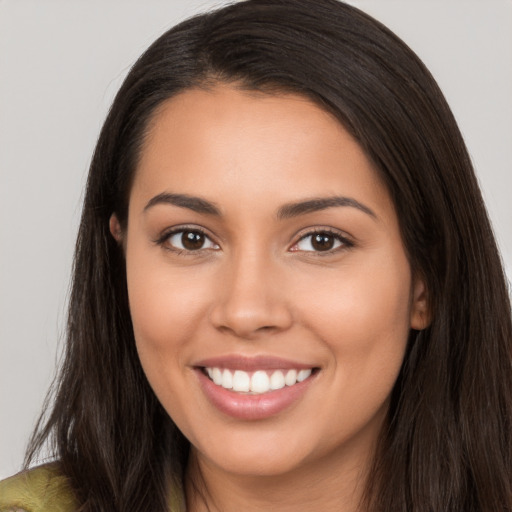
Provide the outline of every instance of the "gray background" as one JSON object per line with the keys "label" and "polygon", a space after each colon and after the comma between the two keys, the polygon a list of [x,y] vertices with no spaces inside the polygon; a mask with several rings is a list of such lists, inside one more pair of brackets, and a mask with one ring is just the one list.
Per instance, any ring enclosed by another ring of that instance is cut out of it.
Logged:
{"label": "gray background", "polygon": [[[222,3],[202,0],[0,0],[0,479],[20,469],[23,450],[55,370],[62,346],[70,269],[84,181],[94,144],[107,110],[130,65],[158,35],[184,17]],[[354,4],[386,23],[420,55],[439,82],[459,122],[478,173],[510,280],[512,269],[512,171],[512,0],[353,0]]]}

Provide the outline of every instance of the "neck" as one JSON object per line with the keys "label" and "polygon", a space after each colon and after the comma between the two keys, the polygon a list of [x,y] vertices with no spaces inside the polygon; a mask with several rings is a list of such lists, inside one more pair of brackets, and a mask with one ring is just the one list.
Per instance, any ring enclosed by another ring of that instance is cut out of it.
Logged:
{"label": "neck", "polygon": [[365,486],[370,459],[361,460],[360,454],[341,453],[331,453],[317,462],[284,474],[270,475],[233,474],[205,460],[192,449],[186,474],[185,487],[187,499],[187,512],[253,512],[265,510],[284,512],[307,512],[316,511],[357,512]]}

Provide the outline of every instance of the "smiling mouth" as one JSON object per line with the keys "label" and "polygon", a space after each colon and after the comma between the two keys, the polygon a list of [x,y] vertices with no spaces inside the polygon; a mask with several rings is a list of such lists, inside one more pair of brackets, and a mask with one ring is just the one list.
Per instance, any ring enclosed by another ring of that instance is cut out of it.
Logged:
{"label": "smiling mouth", "polygon": [[230,369],[215,367],[204,367],[200,369],[214,384],[225,389],[239,393],[256,395],[278,390],[287,387],[291,387],[307,379],[318,370],[317,368],[295,369],[259,370],[251,372],[238,369]]}

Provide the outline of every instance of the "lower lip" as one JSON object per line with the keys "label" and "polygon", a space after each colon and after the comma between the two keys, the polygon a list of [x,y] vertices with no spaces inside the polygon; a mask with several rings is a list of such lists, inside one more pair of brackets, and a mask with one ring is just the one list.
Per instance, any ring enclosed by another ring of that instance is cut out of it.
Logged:
{"label": "lower lip", "polygon": [[291,386],[286,386],[283,388],[256,395],[238,393],[224,388],[215,384],[205,375],[201,369],[196,370],[202,390],[212,404],[223,413],[232,417],[245,420],[259,420],[269,418],[280,413],[296,402],[304,395],[315,378],[316,373],[306,379]]}

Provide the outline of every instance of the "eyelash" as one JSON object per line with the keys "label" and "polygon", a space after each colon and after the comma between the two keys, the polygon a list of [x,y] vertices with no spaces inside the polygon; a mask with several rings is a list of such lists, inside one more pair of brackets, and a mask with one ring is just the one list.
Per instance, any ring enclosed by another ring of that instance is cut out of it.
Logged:
{"label": "eyelash", "polygon": [[[337,231],[327,228],[317,228],[304,233],[293,245],[289,250],[292,252],[312,253],[316,256],[324,256],[331,255],[340,251],[347,250],[354,246],[354,242],[342,235]],[[183,234],[187,232],[202,235],[206,239],[216,246],[215,251],[219,247],[205,231],[199,227],[195,226],[181,226],[165,232],[158,238],[154,242],[158,245],[169,251],[173,252],[178,255],[182,255],[193,256],[212,249],[213,248],[204,248],[194,249],[178,248],[169,244],[169,240],[174,236],[179,234]],[[308,238],[318,234],[327,235],[335,239],[340,245],[334,248],[328,249],[324,251],[318,250],[307,251],[293,248]]]}
{"label": "eyelash", "polygon": [[162,247],[166,250],[170,251],[178,255],[193,256],[198,254],[206,250],[210,250],[210,248],[202,248],[194,250],[184,248],[182,249],[170,245],[169,240],[174,236],[178,234],[183,234],[187,232],[201,235],[212,243],[219,247],[204,230],[196,226],[181,226],[165,232],[153,242]]}
{"label": "eyelash", "polygon": [[316,256],[327,256],[352,248],[355,244],[348,237],[344,236],[339,232],[335,230],[327,228],[316,228],[308,231],[299,238],[299,239],[291,248],[292,252],[298,252],[301,250],[292,248],[296,246],[308,238],[311,238],[318,234],[323,235],[328,235],[338,241],[340,245],[337,247],[323,251],[318,250],[316,251],[302,251],[300,252],[312,253]]}

